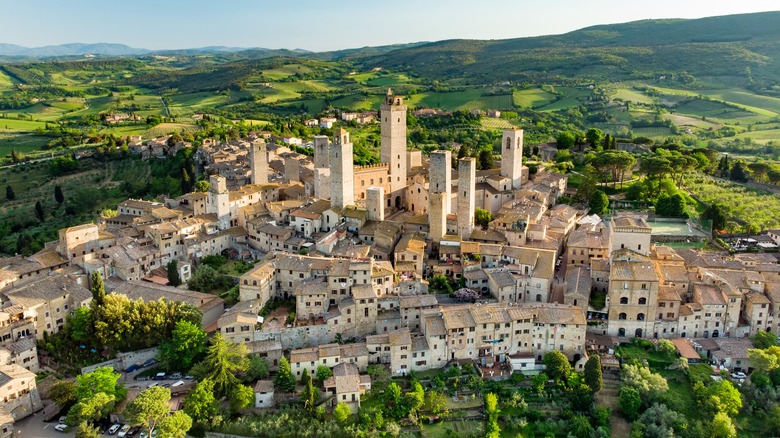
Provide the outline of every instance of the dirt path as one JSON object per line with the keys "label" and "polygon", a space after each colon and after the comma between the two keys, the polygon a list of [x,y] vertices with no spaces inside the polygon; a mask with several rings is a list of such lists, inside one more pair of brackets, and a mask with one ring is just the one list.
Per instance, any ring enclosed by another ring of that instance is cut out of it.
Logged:
{"label": "dirt path", "polygon": [[618,404],[618,381],[604,379],[601,391],[596,394],[596,400],[599,406],[608,407],[612,412],[609,418],[611,432],[611,436],[618,437],[623,437],[630,436],[630,423],[619,413]]}

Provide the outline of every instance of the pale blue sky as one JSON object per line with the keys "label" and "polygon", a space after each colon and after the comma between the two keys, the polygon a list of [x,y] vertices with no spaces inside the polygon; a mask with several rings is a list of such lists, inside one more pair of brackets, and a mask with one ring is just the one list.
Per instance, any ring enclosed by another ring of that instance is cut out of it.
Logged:
{"label": "pale blue sky", "polygon": [[693,18],[780,9],[778,0],[649,0],[491,0],[390,0],[269,1],[261,0],[126,0],[0,0],[0,42],[32,47],[75,42],[85,43],[110,42],[151,49],[171,49],[216,46],[283,48],[301,48],[314,51],[455,38],[498,39],[563,33],[592,25],[624,22],[650,18]]}

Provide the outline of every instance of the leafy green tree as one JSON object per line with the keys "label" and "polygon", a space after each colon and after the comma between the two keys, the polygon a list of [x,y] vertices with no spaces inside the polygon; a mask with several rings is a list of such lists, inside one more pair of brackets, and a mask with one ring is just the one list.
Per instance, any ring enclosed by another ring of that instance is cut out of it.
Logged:
{"label": "leafy green tree", "polygon": [[106,295],[104,283],[100,271],[96,270],[91,274],[90,283],[90,291],[92,292],[93,300],[93,308],[102,306],[104,304]]}
{"label": "leafy green tree", "polygon": [[493,393],[486,394],[484,399],[485,405],[485,410],[488,416],[486,432],[486,437],[491,438],[498,438],[500,435],[500,429],[498,423],[498,397]]}
{"label": "leafy green tree", "polygon": [[336,421],[341,424],[345,424],[349,417],[351,413],[348,405],[343,402],[339,402],[336,406],[333,411],[333,416]]}
{"label": "leafy green tree", "polygon": [[245,372],[249,366],[249,361],[247,357],[248,351],[246,345],[242,343],[238,344],[230,342],[224,339],[219,332],[212,339],[211,344],[208,348],[206,358],[204,362],[209,373],[205,376],[214,382],[214,388],[217,395],[224,396],[228,395],[233,387],[240,383],[236,375]]}
{"label": "leafy green tree", "polygon": [[574,134],[569,131],[563,131],[558,134],[556,138],[556,147],[559,149],[569,149],[575,145],[576,139]]}
{"label": "leafy green tree", "polygon": [[303,403],[305,408],[310,415],[314,412],[315,405],[318,400],[320,396],[318,389],[314,387],[312,379],[309,379],[305,385],[301,393],[301,400]]}
{"label": "leafy green tree", "polygon": [[642,396],[652,400],[657,399],[668,390],[668,384],[665,378],[659,374],[651,372],[649,368],[639,365],[625,364],[621,372],[621,376],[623,384],[631,387],[637,390]]}
{"label": "leafy green tree", "polygon": [[579,414],[571,418],[569,422],[569,435],[579,438],[590,438],[594,431],[593,427],[590,423],[589,417]]}
{"label": "leafy green tree", "polygon": [[747,182],[749,176],[749,172],[746,164],[744,160],[737,160],[732,167],[729,174],[730,179],[734,181],[741,182]]}
{"label": "leafy green tree", "polygon": [[60,206],[64,201],[64,195],[61,186],[57,185],[56,185],[54,189],[54,194],[55,200]]}
{"label": "leafy green tree", "polygon": [[69,317],[66,323],[68,330],[72,339],[78,342],[87,343],[91,340],[92,326],[92,322],[91,311],[89,307],[83,306],[77,308],[72,316]]}
{"label": "leafy green tree", "polygon": [[761,330],[759,330],[751,339],[753,342],[755,348],[762,349],[766,349],[772,346],[778,346],[778,336],[775,334]]}
{"label": "leafy green tree", "polygon": [[74,395],[78,401],[86,400],[93,397],[97,394],[102,393],[106,394],[117,401],[123,400],[127,393],[127,391],[122,384],[117,382],[121,376],[109,367],[100,367],[89,373],[80,375],[76,379],[76,387],[74,391]]}
{"label": "leafy green tree", "polygon": [[713,203],[707,207],[701,216],[703,219],[707,219],[712,221],[712,230],[723,230],[726,224],[728,218],[724,208],[721,205]]}
{"label": "leafy green tree", "polygon": [[160,344],[159,348],[158,357],[165,365],[168,370],[176,369],[181,370],[188,370],[193,365],[194,359],[204,352],[206,345],[206,333],[200,326],[188,321],[182,320],[177,322],[173,331],[171,339]]}
{"label": "leafy green tree", "polygon": [[758,370],[765,371],[771,371],[777,369],[780,365],[780,347],[776,346],[771,346],[764,349],[748,349],[748,357],[753,367]]}
{"label": "leafy green tree", "polygon": [[260,379],[264,379],[268,377],[269,373],[269,366],[268,361],[263,358],[253,355],[249,359],[249,367],[245,375],[244,381],[248,382],[252,382]]}
{"label": "leafy green tree", "polygon": [[585,135],[585,138],[592,148],[595,148],[600,145],[600,144],[604,138],[604,135],[603,131],[597,128],[589,128]]}
{"label": "leafy green tree", "polygon": [[231,388],[229,396],[231,411],[236,412],[251,406],[254,400],[254,392],[252,388],[248,386],[240,384],[237,384]]}
{"label": "leafy green tree", "polygon": [[706,387],[705,397],[701,402],[703,408],[713,413],[719,412],[723,412],[732,417],[736,417],[742,407],[742,402],[739,390],[728,380],[722,380]]}
{"label": "leafy green tree", "polygon": [[151,436],[158,425],[170,413],[170,405],[171,393],[169,389],[160,386],[156,386],[142,391],[126,408],[124,415],[132,424],[142,424]]}
{"label": "leafy green tree", "polygon": [[114,409],[117,399],[112,395],[107,394],[103,392],[98,392],[91,396],[79,400],[68,412],[66,419],[66,423],[70,426],[75,426],[82,422],[93,422],[108,415]]}
{"label": "leafy green tree", "polygon": [[100,438],[102,435],[97,427],[92,426],[89,422],[85,421],[81,421],[78,425],[75,436],[78,438]]}
{"label": "leafy green tree", "polygon": [[719,412],[714,417],[710,427],[710,438],[733,438],[737,437],[736,429],[730,417],[724,412]]}
{"label": "leafy green tree", "polygon": [[284,356],[280,359],[274,382],[275,389],[285,392],[294,392],[297,382],[295,377],[291,370],[288,360]]}
{"label": "leafy green tree", "polygon": [[202,423],[207,423],[217,416],[219,412],[216,399],[214,395],[214,382],[207,378],[200,381],[196,385],[186,398],[184,404],[184,412],[188,414],[195,422]]}
{"label": "leafy green tree", "polygon": [[167,270],[168,286],[176,287],[182,284],[181,279],[178,270],[178,262],[174,259],[167,264]]}
{"label": "leafy green tree", "polygon": [[684,431],[688,429],[688,423],[685,416],[671,409],[664,404],[656,403],[646,410],[639,418],[639,422],[644,425],[644,437],[669,437],[678,436]]}
{"label": "leafy green tree", "polygon": [[625,416],[630,419],[636,419],[638,416],[642,401],[639,392],[631,386],[621,386],[618,398],[618,406]]}
{"label": "leafy green tree", "polygon": [[531,378],[532,387],[537,394],[543,392],[545,388],[545,385],[549,379],[548,375],[545,373],[539,373]]}
{"label": "leafy green tree", "polygon": [[389,416],[395,419],[403,418],[405,415],[405,408],[403,402],[403,395],[400,387],[397,383],[393,382],[388,385],[383,397],[383,401],[386,408],[385,411]]}
{"label": "leafy green tree", "polygon": [[193,187],[193,191],[198,192],[206,192],[209,190],[210,184],[208,181],[204,180],[200,180],[195,183]]}
{"label": "leafy green tree", "polygon": [[590,387],[593,392],[599,392],[602,386],[602,370],[600,356],[595,353],[588,358],[584,368],[584,377],[586,384]]}
{"label": "leafy green tree", "polygon": [[419,381],[415,380],[412,383],[412,390],[404,394],[405,402],[405,407],[408,412],[417,412],[423,406],[425,394],[424,390]]}
{"label": "leafy green tree", "polygon": [[475,223],[483,227],[483,228],[487,228],[488,224],[493,220],[492,213],[488,210],[480,208],[475,208]]}
{"label": "leafy green tree", "polygon": [[568,360],[568,358],[559,351],[554,350],[544,355],[543,362],[545,366],[545,372],[549,377],[557,382],[567,382],[568,378],[572,371],[572,368]]}
{"label": "leafy green tree", "polygon": [[177,411],[163,418],[158,425],[158,429],[160,432],[160,438],[185,438],[193,423],[192,419],[184,412],[180,411]]}
{"label": "leafy green tree", "polygon": [[591,213],[596,214],[603,214],[607,209],[609,205],[609,200],[607,196],[603,191],[599,190],[595,190],[591,196],[589,200],[589,206]]}
{"label": "leafy green tree", "polygon": [[10,185],[7,185],[6,190],[6,199],[10,201],[12,201],[16,199],[16,197],[15,193],[13,189]]}
{"label": "leafy green tree", "polygon": [[49,392],[49,398],[61,408],[68,406],[76,401],[75,393],[76,385],[74,382],[66,380],[59,380],[50,387]]}
{"label": "leafy green tree", "polygon": [[321,382],[323,382],[332,376],[332,372],[331,368],[325,365],[319,365],[316,370],[315,374],[317,379]]}
{"label": "leafy green tree", "polygon": [[686,213],[686,200],[680,193],[676,193],[671,196],[663,193],[657,199],[655,204],[656,212],[659,216],[674,217],[685,217]]}
{"label": "leafy green tree", "polygon": [[488,170],[494,168],[493,151],[489,149],[482,149],[479,153],[478,158],[479,170]]}
{"label": "leafy green tree", "polygon": [[447,397],[440,392],[436,391],[429,391],[425,393],[425,401],[423,407],[423,409],[429,412],[433,415],[446,415],[448,411],[447,404]]}
{"label": "leafy green tree", "polygon": [[589,202],[589,201],[593,194],[597,189],[598,177],[598,173],[593,165],[587,164],[582,171],[583,176],[574,198],[578,202]]}

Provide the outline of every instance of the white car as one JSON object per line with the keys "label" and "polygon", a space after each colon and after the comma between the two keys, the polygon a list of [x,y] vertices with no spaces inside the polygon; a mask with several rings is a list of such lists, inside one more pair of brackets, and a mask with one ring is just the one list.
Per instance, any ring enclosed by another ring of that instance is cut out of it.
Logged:
{"label": "white car", "polygon": [[130,429],[131,428],[129,424],[124,424],[119,431],[117,436],[121,438],[125,437]]}
{"label": "white car", "polygon": [[[139,433],[139,438],[149,438],[149,436],[146,431]],[[151,437],[152,438],[157,438],[159,431],[156,429],[152,432]]]}
{"label": "white car", "polygon": [[731,374],[731,377],[735,379],[744,379],[748,376],[745,373],[741,372],[735,372]]}
{"label": "white car", "polygon": [[61,423],[55,426],[54,429],[59,432],[67,432],[68,428],[67,424]]}
{"label": "white car", "polygon": [[120,424],[114,424],[108,429],[108,433],[112,435],[117,433],[121,426]]}

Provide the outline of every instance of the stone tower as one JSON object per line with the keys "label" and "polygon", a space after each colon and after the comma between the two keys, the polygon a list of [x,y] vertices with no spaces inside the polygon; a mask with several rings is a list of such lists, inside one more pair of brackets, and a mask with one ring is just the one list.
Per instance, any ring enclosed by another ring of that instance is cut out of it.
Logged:
{"label": "stone tower", "polygon": [[444,206],[444,210],[445,216],[451,212],[451,189],[452,185],[451,176],[451,152],[448,150],[437,150],[431,152],[430,156],[429,177],[429,193],[445,193]]}
{"label": "stone tower", "polygon": [[266,144],[263,140],[250,143],[250,155],[251,177],[251,184],[268,184],[268,165]]}
{"label": "stone tower", "polygon": [[475,213],[475,193],[476,171],[476,158],[463,158],[459,160],[458,184],[457,211],[458,230],[461,238],[465,239],[469,237],[474,227]]}
{"label": "stone tower", "polygon": [[293,157],[287,156],[284,160],[284,168],[285,178],[291,181],[300,181],[300,163],[298,159]]}
{"label": "stone tower", "polygon": [[434,243],[440,243],[447,230],[447,215],[444,208],[447,198],[447,193],[441,192],[439,193],[429,193],[429,237]]}
{"label": "stone tower", "polygon": [[209,191],[209,205],[210,203],[209,213],[216,214],[219,222],[219,229],[224,230],[230,228],[230,217],[229,194],[225,177],[218,175],[211,175],[209,180],[210,184]]}
{"label": "stone tower", "polygon": [[384,189],[381,187],[369,187],[366,191],[366,201],[367,219],[380,222],[384,221]]}
{"label": "stone tower", "polygon": [[320,199],[330,199],[330,187],[331,184],[330,179],[329,154],[329,141],[327,136],[314,136],[314,188],[315,198]]}
{"label": "stone tower", "polygon": [[502,141],[501,175],[512,180],[512,185],[513,189],[518,189],[521,187],[522,171],[523,130],[517,129],[503,131]]}
{"label": "stone tower", "polygon": [[354,183],[353,146],[349,139],[349,133],[341,127],[336,133],[334,137],[334,142],[330,145],[329,152],[329,161],[331,173],[331,205],[335,207],[343,208],[350,205],[354,205]]}
{"label": "stone tower", "polygon": [[405,200],[404,195],[406,186],[407,164],[406,146],[407,142],[407,128],[406,124],[407,112],[407,106],[403,104],[403,98],[392,95],[392,90],[389,88],[384,102],[380,108],[381,140],[381,163],[389,165],[390,189],[388,196],[388,206],[393,206],[397,208],[405,207]]}

